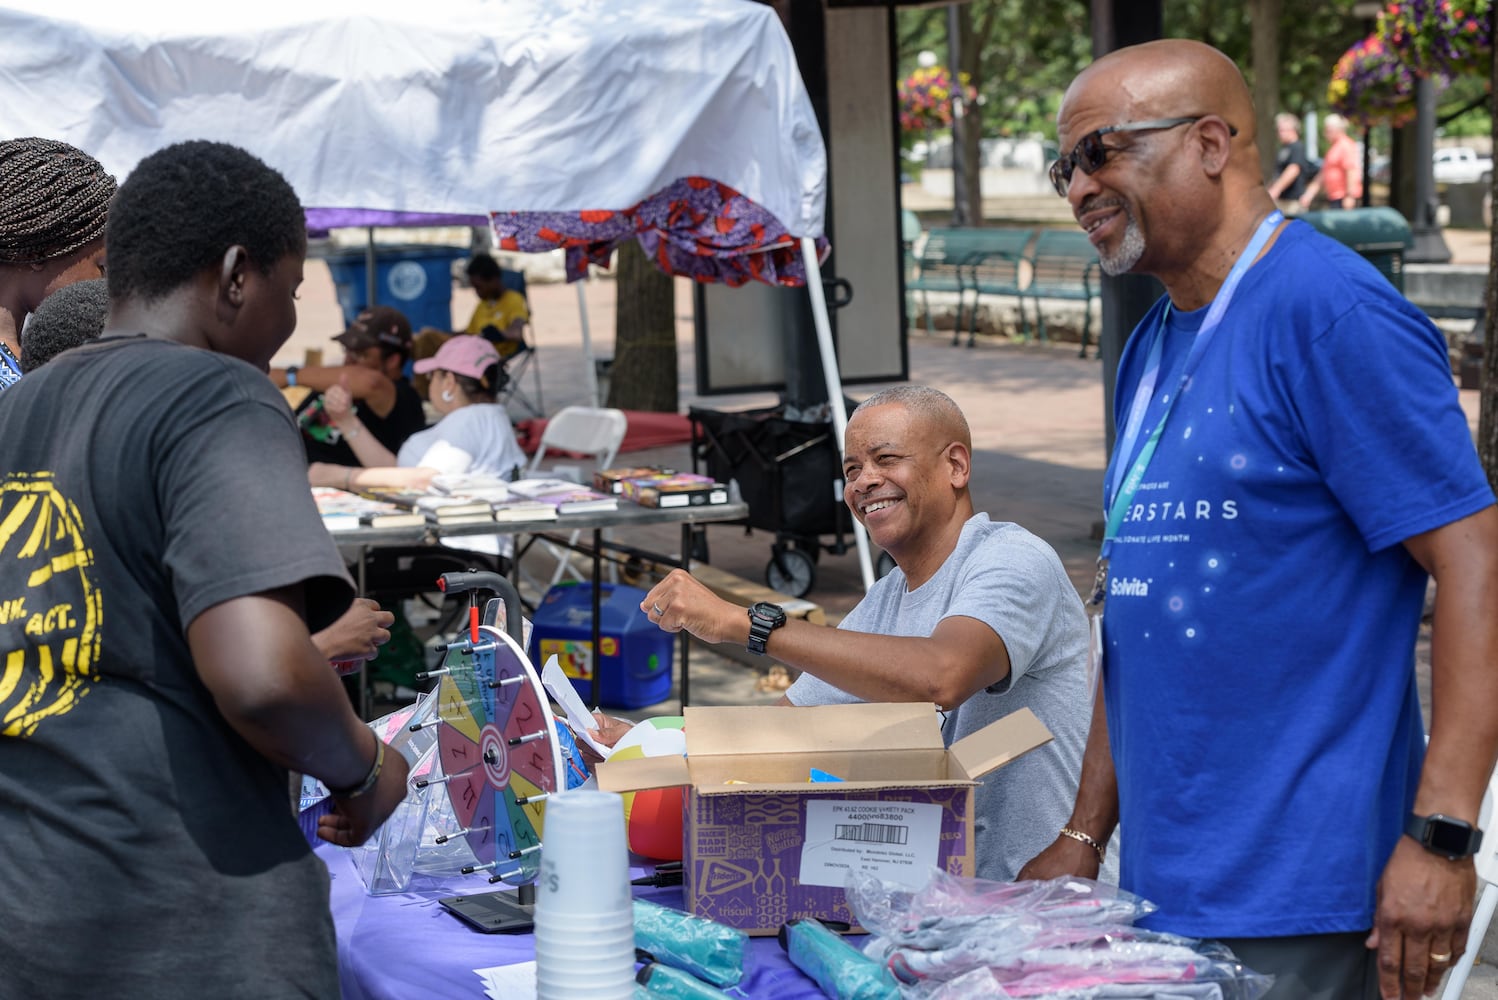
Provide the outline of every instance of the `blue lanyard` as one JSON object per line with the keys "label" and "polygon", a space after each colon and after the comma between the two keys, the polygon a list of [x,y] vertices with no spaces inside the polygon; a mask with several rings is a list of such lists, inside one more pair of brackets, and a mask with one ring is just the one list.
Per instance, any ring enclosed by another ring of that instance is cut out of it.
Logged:
{"label": "blue lanyard", "polygon": [[19,362],[6,345],[0,342],[0,389],[6,388],[18,381],[21,377],[22,373]]}
{"label": "blue lanyard", "polygon": [[1108,512],[1102,555],[1106,558],[1158,444],[1171,411],[1197,368],[1218,327],[1239,283],[1283,219],[1283,214],[1276,209],[1261,223],[1250,242],[1234,265],[1214,299],[1190,350],[1176,386],[1153,430],[1128,469],[1127,475],[1122,475],[1127,456],[1132,453],[1141,431],[1145,414],[1151,403],[1159,380],[1167,320],[1171,306],[1167,302],[1150,348],[1145,371],[1131,404],[1124,430],[1115,449],[1115,463],[1109,477],[1108,492],[1112,497]]}

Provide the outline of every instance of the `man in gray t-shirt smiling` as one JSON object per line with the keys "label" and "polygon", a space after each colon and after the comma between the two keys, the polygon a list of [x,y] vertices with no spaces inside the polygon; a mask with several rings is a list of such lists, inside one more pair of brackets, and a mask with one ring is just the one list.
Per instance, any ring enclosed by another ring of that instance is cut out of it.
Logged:
{"label": "man in gray t-shirt smiling", "polygon": [[972,445],[966,420],[952,399],[934,389],[909,385],[878,393],[856,408],[846,430],[844,501],[898,568],[877,583],[836,629],[788,619],[762,604],[749,611],[720,599],[684,572],[674,571],[648,594],[640,606],[663,630],[688,632],[708,642],[741,642],[803,671],[783,702],[795,706],[861,701],[934,701],[944,712],[943,737],[949,743],[1025,706],[1031,708],[1053,733],[1055,741],[987,777],[976,795],[976,861],[980,877],[1007,881],[1067,823],[1091,713],[1084,680],[1087,632],[1081,601],[1052,548],[1023,528],[975,513],[969,491]]}

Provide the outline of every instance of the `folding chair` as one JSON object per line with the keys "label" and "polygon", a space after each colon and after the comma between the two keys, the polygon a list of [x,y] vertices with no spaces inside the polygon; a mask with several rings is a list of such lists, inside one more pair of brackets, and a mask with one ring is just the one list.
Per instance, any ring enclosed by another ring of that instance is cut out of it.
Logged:
{"label": "folding chair", "polygon": [[[548,476],[541,466],[549,450],[583,455],[596,461],[598,469],[611,468],[627,429],[627,419],[623,411],[617,409],[570,406],[561,410],[547,421],[541,440],[525,473],[527,479]],[[542,541],[542,546],[559,560],[547,587],[557,584],[571,569],[571,551]],[[576,544],[581,532],[574,529],[569,539],[569,544]]]}
{"label": "folding chair", "polygon": [[[545,413],[543,404],[541,376],[537,351],[533,342],[534,332],[532,324],[528,320],[522,331],[522,340],[517,351],[509,356],[505,365],[509,380],[506,387],[499,393],[498,402],[507,407],[513,402],[534,417],[543,417]],[[506,290],[513,290],[525,297],[529,307],[525,272],[517,270],[501,269],[501,282]],[[523,388],[523,382],[528,371],[532,374],[534,401]]]}
{"label": "folding chair", "polygon": [[1479,813],[1478,826],[1485,831],[1483,842],[1475,860],[1477,874],[1482,890],[1470,925],[1465,953],[1450,972],[1441,996],[1443,1000],[1459,1000],[1469,975],[1478,957],[1493,915],[1498,906],[1498,832],[1491,828],[1495,802],[1498,802],[1498,769],[1492,776]]}

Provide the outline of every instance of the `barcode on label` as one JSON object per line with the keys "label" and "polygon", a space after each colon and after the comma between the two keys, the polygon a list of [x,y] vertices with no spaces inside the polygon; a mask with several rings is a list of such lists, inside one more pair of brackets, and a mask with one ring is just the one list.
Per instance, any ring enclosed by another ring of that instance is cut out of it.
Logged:
{"label": "barcode on label", "polygon": [[869,843],[896,844],[903,845],[908,842],[909,828],[904,825],[869,823],[860,824],[837,824],[835,838],[839,840]]}

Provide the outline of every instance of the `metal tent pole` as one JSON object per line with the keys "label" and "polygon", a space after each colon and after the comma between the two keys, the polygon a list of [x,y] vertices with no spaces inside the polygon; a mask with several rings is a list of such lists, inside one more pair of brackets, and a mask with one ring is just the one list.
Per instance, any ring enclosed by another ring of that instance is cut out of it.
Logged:
{"label": "metal tent pole", "polygon": [[366,308],[373,308],[377,303],[378,277],[377,259],[375,239],[375,228],[371,225],[367,230],[366,259]]}
{"label": "metal tent pole", "polygon": [[[823,283],[814,240],[803,236],[801,243],[807,276],[807,287],[811,297],[813,315],[836,438],[840,456],[844,445],[847,420],[844,398],[832,336]],[[872,586],[875,580],[868,540],[862,524],[854,518],[853,531],[858,550],[863,583],[866,591]]]}
{"label": "metal tent pole", "polygon": [[591,341],[589,320],[584,291],[584,283],[587,279],[586,270],[584,276],[573,283],[575,287],[578,303],[580,323],[583,345],[584,362],[586,371],[585,380],[591,407],[601,407],[605,404],[600,400],[596,366]]}

